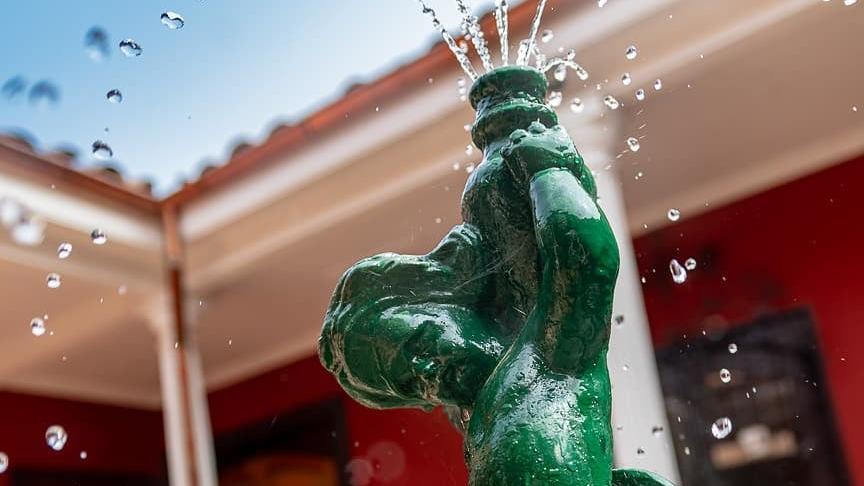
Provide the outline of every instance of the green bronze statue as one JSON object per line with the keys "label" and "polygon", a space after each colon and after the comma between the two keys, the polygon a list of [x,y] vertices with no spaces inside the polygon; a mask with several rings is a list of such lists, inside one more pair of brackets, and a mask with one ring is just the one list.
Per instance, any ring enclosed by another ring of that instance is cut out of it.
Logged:
{"label": "green bronze statue", "polygon": [[354,399],[374,408],[445,406],[464,435],[465,454],[472,486],[645,486],[670,484],[646,472],[612,469],[611,386],[606,362],[614,287],[620,262],[615,238],[599,206],[593,177],[551,108],[544,103],[548,83],[540,71],[526,66],[506,66],[483,75],[473,84],[469,98],[478,115],[471,131],[475,145],[484,151],[484,159],[467,181],[462,200],[464,223],[453,228],[430,254],[419,256],[386,253],[357,262],[339,281],[326,315],[318,350],[323,364]]}

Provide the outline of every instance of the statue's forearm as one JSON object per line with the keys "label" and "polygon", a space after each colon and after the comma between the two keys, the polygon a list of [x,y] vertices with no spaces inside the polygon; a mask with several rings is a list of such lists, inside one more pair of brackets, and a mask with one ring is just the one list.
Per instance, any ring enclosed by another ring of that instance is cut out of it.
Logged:
{"label": "statue's forearm", "polygon": [[531,177],[529,190],[542,266],[542,276],[540,296],[535,310],[528,325],[531,334],[551,366],[562,371],[575,371],[593,363],[607,346],[613,292],[619,261],[617,246],[604,216],[594,201],[571,170],[562,168],[550,168],[539,172]]}

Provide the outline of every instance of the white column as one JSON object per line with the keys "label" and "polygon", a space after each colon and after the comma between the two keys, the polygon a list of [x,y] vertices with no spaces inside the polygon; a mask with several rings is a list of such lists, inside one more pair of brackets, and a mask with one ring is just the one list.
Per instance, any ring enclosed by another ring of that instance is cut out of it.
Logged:
{"label": "white column", "polygon": [[163,421],[169,477],[171,486],[216,486],[217,479],[206,392],[197,347],[193,336],[186,336],[182,347],[178,339],[174,317],[167,295],[156,300],[146,311],[148,322],[156,337],[159,363],[163,411]]}
{"label": "white column", "polygon": [[[610,221],[619,246],[621,263],[614,301],[611,345],[608,360],[613,390],[613,419],[614,455],[616,467],[644,469],[657,473],[676,483],[680,479],[671,437],[643,300],[641,285],[620,184],[615,169],[615,156],[626,148],[624,138],[618,132],[616,121],[599,117],[599,109],[602,105],[599,99],[584,100],[587,109],[581,114],[561,113],[561,122],[568,130],[586,162],[594,171],[601,206]],[[613,316],[623,316],[623,324],[617,325]]]}

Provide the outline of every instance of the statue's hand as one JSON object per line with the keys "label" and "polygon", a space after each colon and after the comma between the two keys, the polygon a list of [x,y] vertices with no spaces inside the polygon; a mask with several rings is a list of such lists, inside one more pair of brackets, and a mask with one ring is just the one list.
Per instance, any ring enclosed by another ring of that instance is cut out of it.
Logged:
{"label": "statue's hand", "polygon": [[572,141],[564,128],[558,125],[549,129],[538,121],[531,124],[527,130],[521,129],[516,130],[510,135],[508,144],[502,149],[501,153],[505,164],[517,182],[527,184],[534,175],[544,170],[552,168],[564,168],[572,170],[577,173],[583,162]]}

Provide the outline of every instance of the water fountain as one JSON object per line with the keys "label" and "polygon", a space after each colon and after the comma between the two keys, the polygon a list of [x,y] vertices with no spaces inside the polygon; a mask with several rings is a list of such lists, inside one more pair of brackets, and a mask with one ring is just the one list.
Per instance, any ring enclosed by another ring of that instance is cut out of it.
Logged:
{"label": "water fountain", "polygon": [[[507,0],[497,0],[495,14],[502,45],[502,66],[495,69],[482,32],[466,0],[457,0],[464,33],[470,38],[487,73],[479,76],[467,55],[421,0],[421,4],[471,80],[470,101],[477,114],[471,133],[485,157],[467,181],[462,200],[463,223],[454,227],[430,254],[416,256],[387,253],[364,259],[350,268],[337,285],[322,329],[319,352],[322,362],[352,397],[371,408],[443,406],[465,438],[465,457],[473,486],[549,485],[612,486],[670,485],[664,480],[644,471],[612,469],[611,388],[606,362],[613,296],[619,261],[617,245],[609,225],[599,206],[593,176],[545,99],[548,86],[544,72],[560,66],[588,75],[571,57],[546,60],[534,44],[546,0],[540,0],[528,39],[520,42],[515,65],[507,65]],[[532,55],[537,64],[527,66]]]}

